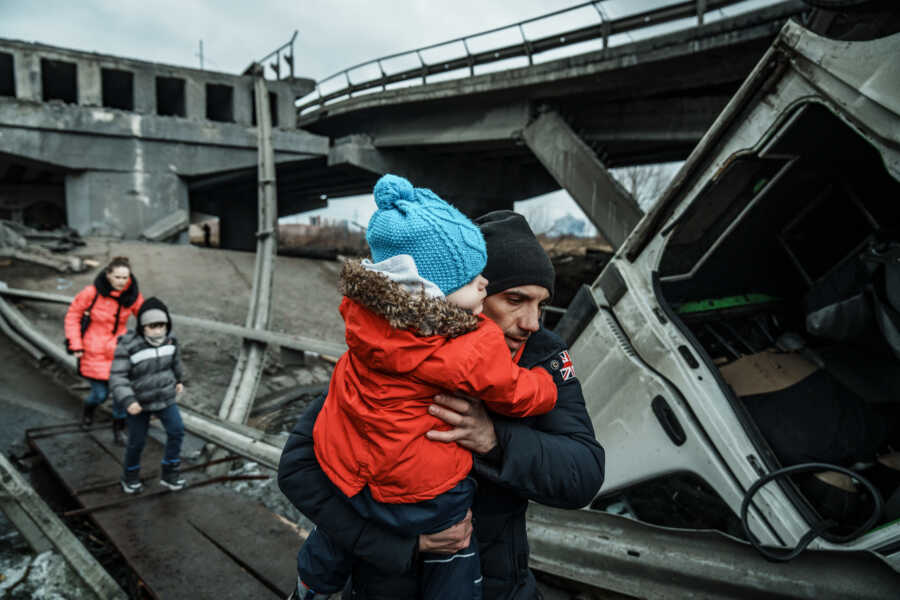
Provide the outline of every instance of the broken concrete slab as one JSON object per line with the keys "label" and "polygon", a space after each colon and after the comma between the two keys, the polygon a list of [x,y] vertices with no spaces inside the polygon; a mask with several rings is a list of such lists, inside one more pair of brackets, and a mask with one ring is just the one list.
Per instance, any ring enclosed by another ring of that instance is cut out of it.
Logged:
{"label": "broken concrete slab", "polygon": [[148,227],[144,229],[140,236],[143,239],[150,241],[167,241],[189,228],[190,220],[188,211],[184,209],[178,209],[155,222]]}

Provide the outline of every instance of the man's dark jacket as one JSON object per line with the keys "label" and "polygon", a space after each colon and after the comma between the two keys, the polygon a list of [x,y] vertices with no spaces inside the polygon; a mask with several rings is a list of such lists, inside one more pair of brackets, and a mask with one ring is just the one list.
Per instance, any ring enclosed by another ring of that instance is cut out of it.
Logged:
{"label": "man's dark jacket", "polygon": [[[492,415],[499,446],[484,456],[477,456],[473,471],[479,487],[473,505],[474,527],[481,554],[484,600],[529,600],[536,597],[536,583],[528,565],[529,550],[526,535],[525,516],[528,500],[560,508],[579,508],[589,503],[599,490],[604,478],[604,451],[596,440],[586,409],[580,385],[571,368],[563,341],[543,328],[530,337],[518,364],[527,368],[542,365],[553,375],[559,390],[556,408],[544,415],[519,420]],[[356,555],[351,582],[343,595],[354,600],[411,600],[417,597],[417,538],[404,536],[359,516],[319,467],[314,454],[312,430],[325,396],[310,405],[294,428],[282,454],[278,474],[280,488],[301,512],[329,533],[336,543]]]}

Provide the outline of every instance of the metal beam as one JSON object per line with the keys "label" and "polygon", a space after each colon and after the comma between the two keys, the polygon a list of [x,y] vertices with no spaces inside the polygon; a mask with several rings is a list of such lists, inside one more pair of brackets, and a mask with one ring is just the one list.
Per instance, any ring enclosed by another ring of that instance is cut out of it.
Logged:
{"label": "metal beam", "polygon": [[[258,195],[257,244],[254,277],[246,323],[247,327],[256,330],[265,330],[268,326],[270,316],[274,262],[277,251],[277,218],[276,177],[272,139],[272,129],[267,90],[262,67],[257,65],[254,71],[254,93],[256,108],[258,143]],[[244,423],[247,419],[255,397],[264,361],[266,347],[262,343],[244,339],[232,377],[219,411],[219,417],[232,422]]]}
{"label": "metal beam", "polygon": [[[19,311],[0,297],[0,314],[15,330],[23,338],[32,346],[37,348],[50,357],[74,371],[76,370],[76,358],[66,353],[62,347],[48,338],[43,334],[37,331]],[[7,291],[0,287],[0,292]],[[10,338],[17,342],[17,338]]]}
{"label": "metal beam", "polygon": [[18,499],[14,498],[6,489],[9,485],[0,481],[0,512],[4,513],[8,519],[24,538],[35,554],[40,554],[53,548],[52,543],[22,507]]}
{"label": "metal beam", "polygon": [[[341,356],[346,349],[345,344],[328,342],[306,337],[250,328],[228,323],[172,314],[172,319],[175,324],[228,334],[251,340],[304,352],[310,352],[333,357]],[[74,298],[63,295],[11,288],[6,288],[0,281],[0,297],[7,296],[69,305]],[[19,317],[13,325],[17,330],[26,322],[18,311],[14,311]],[[50,341],[46,340],[63,357],[67,357],[62,348]],[[0,300],[0,310],[9,305]]]}
{"label": "metal beam", "polygon": [[900,575],[891,569],[881,557],[870,551],[808,550],[792,561],[779,563],[767,561],[748,544],[719,532],[663,528],[645,524],[629,518],[591,510],[565,510],[529,503],[527,525],[532,567],[565,578],[636,597],[673,599],[696,598],[719,600],[770,598],[792,599],[833,598],[886,599],[895,597],[900,585]]}
{"label": "metal beam", "polygon": [[[4,495],[3,502],[4,508],[12,502],[21,510],[11,510],[7,514],[17,527],[21,524],[32,537],[39,535],[45,540],[41,545],[48,542],[55,546],[73,569],[98,598],[127,600],[126,594],[57,516],[26,482],[4,455],[0,452],[0,494]],[[27,517],[27,523],[23,520]]]}
{"label": "metal beam", "polygon": [[524,140],[535,155],[561,186],[566,189],[591,221],[614,248],[618,248],[641,218],[643,214],[636,201],[611,175],[589,146],[583,142],[559,114],[554,111],[545,111],[523,131]]}
{"label": "metal beam", "polygon": [[35,360],[39,362],[44,359],[45,355],[41,351],[19,335],[9,324],[4,316],[0,313],[0,331],[16,343],[27,353],[32,356]]}

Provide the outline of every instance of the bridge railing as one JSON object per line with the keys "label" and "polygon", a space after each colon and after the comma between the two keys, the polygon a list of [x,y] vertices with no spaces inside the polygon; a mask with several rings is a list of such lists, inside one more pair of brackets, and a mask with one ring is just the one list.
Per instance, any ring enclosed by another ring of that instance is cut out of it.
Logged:
{"label": "bridge railing", "polygon": [[[429,77],[464,69],[468,71],[468,76],[476,76],[475,67],[525,57],[530,65],[534,64],[535,56],[548,51],[590,41],[602,40],[602,48],[608,48],[613,36],[645,30],[682,20],[696,18],[697,24],[702,25],[706,14],[734,4],[760,4],[746,0],[686,0],[609,20],[602,6],[610,0],[593,0],[515,23],[427,46],[381,57],[348,67],[317,82],[315,91],[301,99],[297,107],[298,116],[313,112],[331,102],[352,97],[356,94],[376,92],[404,82],[408,85],[427,84]],[[579,28],[532,39],[526,37],[525,26],[540,22],[546,22],[556,17],[590,8],[598,22]],[[487,50],[471,51],[472,44],[476,39],[498,34],[511,34],[521,38],[518,42]],[[457,53],[441,60],[427,61],[423,55],[427,53],[453,53],[454,49]],[[385,65],[390,62],[412,64],[390,73]],[[351,77],[355,73],[369,76],[354,82]]]}

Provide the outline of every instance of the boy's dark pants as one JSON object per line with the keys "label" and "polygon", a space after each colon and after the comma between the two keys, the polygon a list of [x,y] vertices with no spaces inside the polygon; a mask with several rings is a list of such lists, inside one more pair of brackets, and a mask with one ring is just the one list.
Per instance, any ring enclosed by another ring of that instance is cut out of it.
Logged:
{"label": "boy's dark pants", "polygon": [[158,411],[149,411],[145,410],[136,415],[127,414],[128,438],[125,456],[125,471],[132,471],[140,468],[140,457],[145,445],[147,433],[151,416],[157,416],[165,429],[167,436],[162,466],[177,466],[180,461],[180,451],[185,429],[176,403],[163,409]]}
{"label": "boy's dark pants", "polygon": [[[374,501],[367,487],[349,500],[356,511],[362,516],[411,535],[415,535],[439,532],[461,521],[472,504],[476,488],[474,479],[467,477],[450,490],[428,501],[408,504],[387,504]],[[425,553],[419,555],[422,565],[422,598],[429,600],[481,599],[481,572],[476,538],[473,533],[469,547],[453,555]],[[334,593],[342,589],[352,570],[353,556],[335,545],[325,532],[316,527],[310,534],[298,555],[298,575],[305,585],[319,593]]]}

